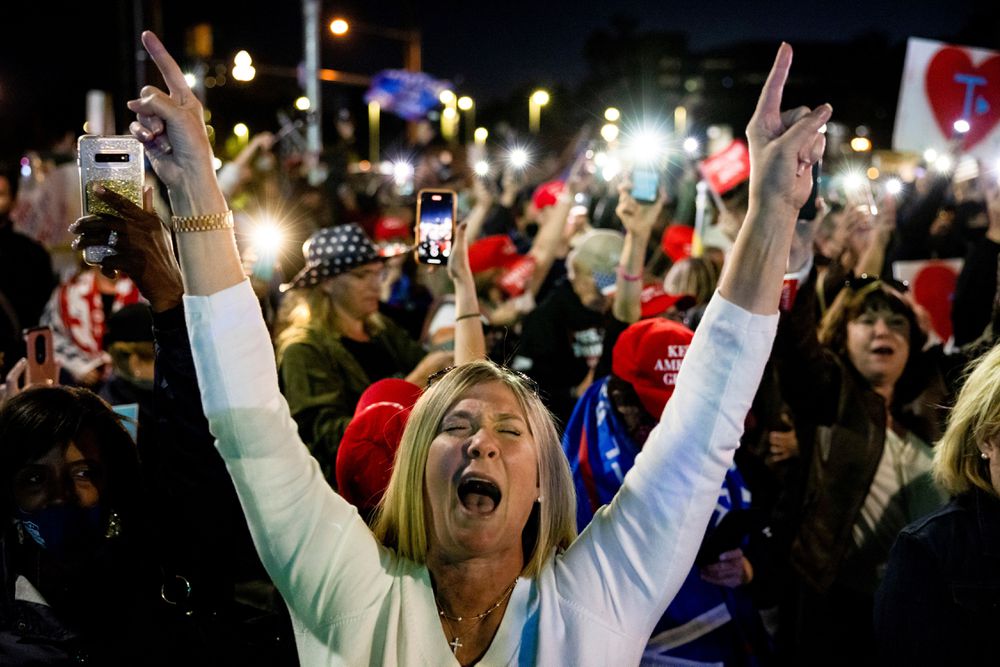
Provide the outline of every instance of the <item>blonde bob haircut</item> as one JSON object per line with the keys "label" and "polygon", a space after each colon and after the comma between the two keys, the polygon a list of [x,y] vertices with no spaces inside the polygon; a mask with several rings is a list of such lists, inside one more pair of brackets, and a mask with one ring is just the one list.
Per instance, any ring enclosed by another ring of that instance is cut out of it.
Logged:
{"label": "blonde bob haircut", "polygon": [[554,551],[566,549],[576,536],[576,501],[574,484],[552,417],[533,390],[516,373],[488,361],[475,361],[452,369],[425,391],[414,407],[403,434],[387,489],[380,504],[373,528],[376,537],[400,556],[422,564],[426,562],[430,535],[425,498],[425,472],[429,449],[447,412],[473,387],[487,382],[500,382],[512,391],[526,416],[529,430],[537,446],[540,501],[536,503],[522,532],[524,563],[523,576],[535,577]]}
{"label": "blonde bob haircut", "polygon": [[938,484],[951,495],[966,493],[977,488],[994,496],[998,495],[991,481],[989,470],[989,461],[981,458],[980,444],[997,438],[1000,434],[1000,344],[971,364],[971,370],[950,413],[945,432],[935,448],[933,475]]}

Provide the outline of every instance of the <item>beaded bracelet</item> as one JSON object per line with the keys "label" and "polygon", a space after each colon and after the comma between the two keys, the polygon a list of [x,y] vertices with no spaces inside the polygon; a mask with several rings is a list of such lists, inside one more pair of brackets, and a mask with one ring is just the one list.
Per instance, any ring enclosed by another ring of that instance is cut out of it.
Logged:
{"label": "beaded bracelet", "polygon": [[218,230],[228,230],[234,228],[234,221],[231,209],[221,213],[192,216],[172,216],[172,223],[173,231],[178,232],[198,232]]}

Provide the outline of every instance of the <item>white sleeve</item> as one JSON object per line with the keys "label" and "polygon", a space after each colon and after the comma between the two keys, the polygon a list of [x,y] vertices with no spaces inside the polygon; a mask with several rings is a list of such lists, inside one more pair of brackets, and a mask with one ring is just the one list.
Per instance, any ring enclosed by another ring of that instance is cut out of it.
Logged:
{"label": "white sleeve", "polygon": [[233,479],[256,546],[265,567],[296,616],[308,626],[317,627],[368,606],[381,597],[392,581],[380,561],[390,553],[381,547],[354,508],[333,491],[303,443],[279,389],[273,349],[256,299],[247,280],[240,284],[206,297],[184,296],[185,312],[204,410],[219,450]]}
{"label": "white sleeve", "polygon": [[591,523],[561,558],[557,566],[560,594],[631,634],[647,636],[681,586],[690,571],[718,497],[721,484],[730,465],[773,342],[779,316],[757,316],[726,301],[717,293],[709,304],[680,369],[677,384],[657,427],[653,430],[611,504],[598,511]]}

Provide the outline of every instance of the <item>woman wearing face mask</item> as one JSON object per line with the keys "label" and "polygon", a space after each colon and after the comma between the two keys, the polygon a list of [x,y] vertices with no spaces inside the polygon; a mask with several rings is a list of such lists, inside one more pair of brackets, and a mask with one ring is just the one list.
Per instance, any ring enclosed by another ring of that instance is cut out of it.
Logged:
{"label": "woman wearing face mask", "polygon": [[283,308],[286,328],[278,334],[277,354],[281,389],[288,402],[302,438],[319,462],[328,481],[336,488],[335,466],[337,449],[362,393],[373,381],[398,376],[422,387],[427,376],[451,364],[452,352],[427,352],[395,323],[378,313],[384,261],[359,225],[351,223],[316,231],[305,244],[306,267],[289,283],[292,289]]}
{"label": "woman wearing face mask", "polygon": [[148,517],[142,501],[139,466],[134,445],[115,413],[89,390],[49,387],[28,390],[9,400],[0,412],[0,479],[4,527],[0,540],[0,585],[0,664],[62,664],[71,660],[101,664],[147,664],[180,657],[173,649],[188,644],[161,593],[162,578],[148,531]]}

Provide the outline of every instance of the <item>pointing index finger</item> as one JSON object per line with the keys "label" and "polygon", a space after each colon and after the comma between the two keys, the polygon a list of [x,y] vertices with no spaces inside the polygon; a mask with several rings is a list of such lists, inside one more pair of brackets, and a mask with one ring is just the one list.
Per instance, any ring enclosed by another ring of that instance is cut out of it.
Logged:
{"label": "pointing index finger", "polygon": [[182,101],[190,91],[189,87],[180,68],[159,39],[153,32],[147,30],[142,33],[141,37],[143,45],[157,66],[172,97],[180,97]]}
{"label": "pointing index finger", "polygon": [[762,91],[758,102],[757,113],[764,117],[780,117],[780,111],[783,89],[786,82],[792,59],[792,48],[788,43],[782,42]]}

